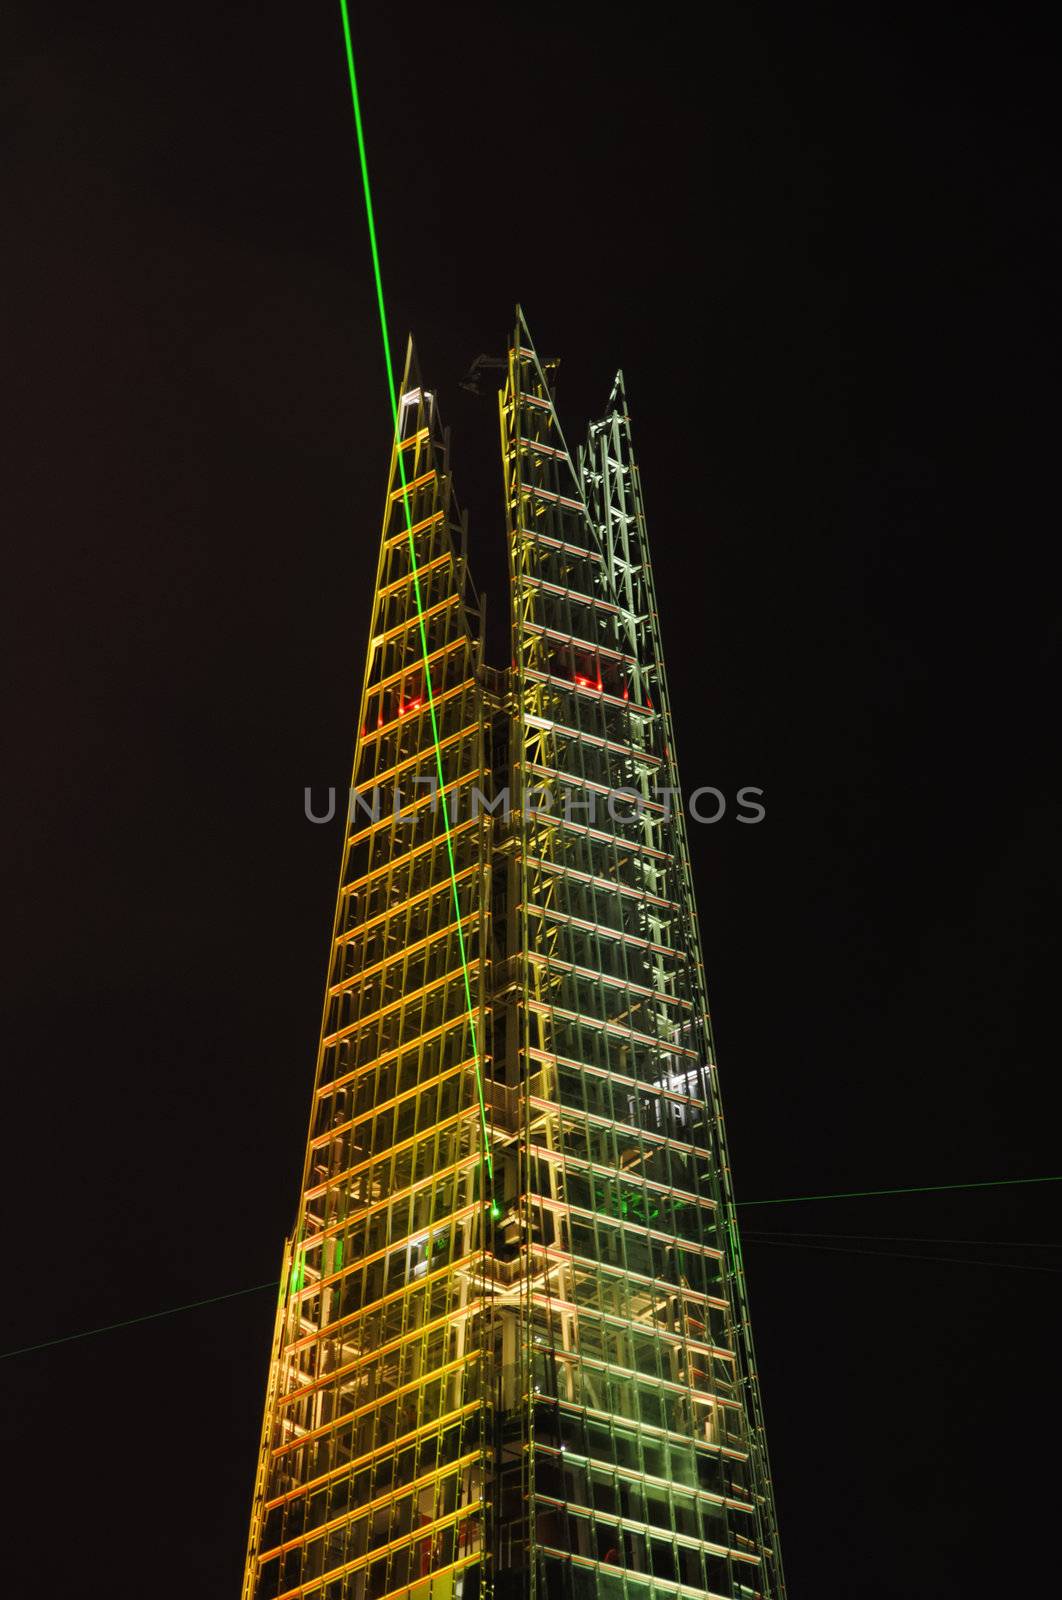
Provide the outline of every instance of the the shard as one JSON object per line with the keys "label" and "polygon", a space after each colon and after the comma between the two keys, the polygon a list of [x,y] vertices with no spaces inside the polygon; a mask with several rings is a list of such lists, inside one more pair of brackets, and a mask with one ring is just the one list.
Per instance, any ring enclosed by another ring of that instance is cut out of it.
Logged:
{"label": "the shard", "polygon": [[784,1585],[711,1035],[686,831],[641,492],[621,377],[575,455],[565,445],[544,366],[519,311],[499,410],[512,624],[510,664],[489,666],[436,399],[407,358],[392,454],[315,1083],[298,1212],[286,1253],[251,1524],[243,1600],[445,1600],[681,1596],[781,1600]]}

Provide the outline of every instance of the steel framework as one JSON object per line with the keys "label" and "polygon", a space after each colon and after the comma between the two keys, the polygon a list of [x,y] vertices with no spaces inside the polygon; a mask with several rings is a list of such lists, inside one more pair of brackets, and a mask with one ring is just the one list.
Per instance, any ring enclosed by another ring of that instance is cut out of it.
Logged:
{"label": "steel framework", "polygon": [[481,660],[482,609],[471,586],[438,406],[407,357],[392,458],[308,1143],[296,1227],[287,1245],[248,1548],[243,1600],[478,1600],[479,1596],[783,1598],[784,1589],[640,485],[621,376],[575,457],[565,444],[544,367],[519,310],[500,411],[512,613],[512,667],[496,673]]}

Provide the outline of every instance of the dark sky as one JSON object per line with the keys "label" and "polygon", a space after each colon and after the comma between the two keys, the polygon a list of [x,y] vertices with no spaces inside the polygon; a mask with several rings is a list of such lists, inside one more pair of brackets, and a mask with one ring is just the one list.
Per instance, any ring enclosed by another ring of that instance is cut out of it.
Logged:
{"label": "dark sky", "polygon": [[[471,509],[476,576],[502,615],[504,567],[496,405],[458,387],[474,355],[503,353],[520,299],[542,355],[562,357],[558,402],[573,439],[623,366],[644,479],[685,784],[764,788],[767,820],[694,829],[693,850],[739,1198],[1040,1175],[1060,1170],[1046,1085],[1056,1069],[1056,803],[1049,766],[1057,618],[1050,314],[1050,53],[1031,12],[891,6],[562,6],[355,7],[353,19],[393,341],[411,329],[452,431],[457,492]],[[340,836],[303,818],[303,785],[347,782],[388,456],[388,413],[337,6],[81,7],[73,18],[18,0],[8,8],[3,146],[7,651],[5,882],[7,1350],[262,1282],[275,1275],[300,1173]],[[747,1242],[750,1285],[791,1596],[969,1596],[1042,1582],[1042,1537],[1057,1511],[1030,1457],[1050,1434],[1059,1279],[1061,1264],[1058,1189],[1045,1185],[748,1210],[745,1226],[871,1237]],[[273,1312],[266,1292],[4,1361],[3,1589],[13,1595],[231,1599],[238,1591]]]}

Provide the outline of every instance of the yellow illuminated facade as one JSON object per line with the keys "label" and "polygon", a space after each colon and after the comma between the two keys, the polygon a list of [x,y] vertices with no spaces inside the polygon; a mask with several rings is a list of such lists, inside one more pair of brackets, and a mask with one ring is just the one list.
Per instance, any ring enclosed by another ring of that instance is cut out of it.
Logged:
{"label": "yellow illuminated facade", "polygon": [[574,458],[563,440],[544,367],[519,314],[500,405],[512,614],[512,665],[497,672],[481,659],[482,607],[472,587],[437,404],[407,361],[382,536],[314,1096],[297,1221],[286,1255],[251,1523],[243,1600],[479,1600],[479,1596],[778,1599],[784,1592],[716,1076],[643,509],[621,380]]}

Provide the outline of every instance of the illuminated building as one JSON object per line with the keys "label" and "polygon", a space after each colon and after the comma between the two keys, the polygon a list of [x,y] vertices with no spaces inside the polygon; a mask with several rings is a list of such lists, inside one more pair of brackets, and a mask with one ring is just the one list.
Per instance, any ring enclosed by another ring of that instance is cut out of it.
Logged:
{"label": "illuminated building", "polygon": [[385,512],[311,1120],[296,1227],[286,1249],[244,1588],[245,1600],[518,1597],[783,1596],[776,1528],[714,1064],[695,905],[640,490],[621,378],[576,457],[566,449],[543,368],[519,313],[500,410],[512,610],[512,669],[497,672],[481,660],[482,608],[472,587],[437,404],[407,360]]}

